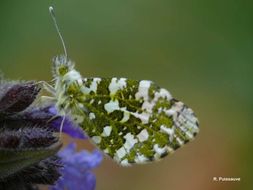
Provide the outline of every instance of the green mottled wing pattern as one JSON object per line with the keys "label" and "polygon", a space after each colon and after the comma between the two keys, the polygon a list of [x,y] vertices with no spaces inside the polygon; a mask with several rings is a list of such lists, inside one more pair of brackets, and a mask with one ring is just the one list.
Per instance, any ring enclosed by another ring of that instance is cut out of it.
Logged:
{"label": "green mottled wing pattern", "polygon": [[71,117],[73,121],[82,127],[85,132],[100,149],[120,164],[126,166],[135,163],[145,163],[158,160],[180,147],[184,144],[193,139],[199,130],[198,121],[192,110],[182,103],[173,98],[169,92],[150,81],[144,80],[137,81],[124,78],[82,78],[79,72],[74,69],[74,64],[68,60],[66,56],[57,56],[53,61],[53,72],[55,79],[55,91],[56,105],[58,112],[62,115],[67,115]]}
{"label": "green mottled wing pattern", "polygon": [[123,78],[85,78],[77,84],[82,91],[76,97],[77,102],[73,102],[78,106],[72,106],[72,116],[76,116],[75,120],[80,125],[95,144],[104,152],[120,164],[125,166],[134,163],[144,163],[160,159],[180,147],[184,144],[193,139],[199,130],[198,121],[192,110],[182,103],[173,98],[167,90],[161,88],[151,81],[142,80],[140,81]]}

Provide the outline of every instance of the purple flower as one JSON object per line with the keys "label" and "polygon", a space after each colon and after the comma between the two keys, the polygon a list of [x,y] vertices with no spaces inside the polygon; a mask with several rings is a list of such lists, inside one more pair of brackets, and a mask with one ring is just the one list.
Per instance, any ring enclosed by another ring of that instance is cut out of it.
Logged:
{"label": "purple flower", "polygon": [[[28,109],[21,115],[19,115],[19,118],[23,120],[28,120],[31,122],[32,120],[35,124],[39,122],[44,124],[45,123],[54,130],[58,132],[60,131],[60,127],[63,119],[63,117],[59,115],[57,115],[57,111],[54,105],[50,105],[52,106],[42,107],[38,107],[31,109],[33,110]],[[86,136],[81,128],[75,124],[66,116],[66,117],[63,123],[62,132],[63,132],[74,138],[81,139],[87,139],[87,136]]]}
{"label": "purple flower", "polygon": [[11,190],[17,189],[24,190],[36,189],[38,184],[45,184],[52,185],[59,178],[60,174],[59,170],[62,167],[60,159],[56,154],[61,147],[62,144],[48,121],[50,114],[47,112],[42,111],[43,109],[32,106],[33,101],[35,100],[40,90],[38,84],[32,81],[28,82],[17,82],[0,80],[0,159],[0,189]]}
{"label": "purple flower", "polygon": [[[62,131],[63,132],[74,138],[83,139],[87,139],[87,136],[86,136],[81,128],[72,122],[71,121],[68,117],[66,117],[63,124]],[[63,117],[59,117],[55,119],[52,122],[53,127],[58,131],[60,130],[61,122],[62,124]],[[48,112],[52,114],[53,115],[57,115],[57,111],[55,107],[53,106],[52,106],[48,108]]]}
{"label": "purple flower", "polygon": [[[32,104],[39,94],[40,86],[33,81],[27,82],[0,81],[0,171],[0,189],[11,190],[15,189],[30,190],[38,189],[38,184],[53,185],[50,189],[57,190],[61,190],[65,188],[69,190],[94,190],[96,185],[96,179],[91,170],[99,165],[102,159],[102,155],[99,151],[95,150],[91,153],[86,151],[76,152],[76,146],[74,143],[70,144],[62,151],[58,152],[62,144],[58,135],[59,131],[63,118],[62,116],[58,115],[54,105],[47,107],[39,107]],[[70,119],[66,117],[63,123],[63,132],[75,138],[84,139],[86,138],[81,128],[72,123]]]}
{"label": "purple flower", "polygon": [[95,175],[90,170],[98,166],[102,160],[102,155],[99,151],[95,150],[91,153],[88,152],[84,150],[80,152],[76,152],[76,145],[75,143],[71,143],[63,150],[58,154],[62,161],[64,166],[61,170],[62,177],[59,178],[55,185],[56,186],[51,187],[51,190],[61,190],[67,188],[65,189],[72,190],[94,190],[96,185],[96,180]]}

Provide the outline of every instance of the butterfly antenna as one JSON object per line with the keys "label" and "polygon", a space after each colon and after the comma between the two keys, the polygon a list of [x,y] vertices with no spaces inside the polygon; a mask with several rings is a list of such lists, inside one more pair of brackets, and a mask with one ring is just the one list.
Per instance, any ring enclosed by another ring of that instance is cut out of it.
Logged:
{"label": "butterfly antenna", "polygon": [[52,18],[56,29],[60,39],[63,46],[65,57],[66,55],[66,61],[67,59],[67,52],[64,40],[61,33],[59,28],[57,22],[55,14],[54,9],[51,5],[49,8],[49,11]]}

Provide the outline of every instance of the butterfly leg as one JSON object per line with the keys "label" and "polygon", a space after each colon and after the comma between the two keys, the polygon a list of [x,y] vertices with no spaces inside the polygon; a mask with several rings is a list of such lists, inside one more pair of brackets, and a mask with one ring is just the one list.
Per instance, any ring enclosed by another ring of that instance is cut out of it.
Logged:
{"label": "butterfly leg", "polygon": [[53,105],[57,102],[57,98],[56,100],[55,95],[56,93],[54,87],[50,85],[50,84],[45,81],[40,81],[36,83],[43,89],[50,93],[53,96],[39,96],[39,97],[36,102],[36,103],[40,105],[47,106]]}
{"label": "butterfly leg", "polygon": [[63,115],[61,123],[59,133],[60,131],[60,139],[61,137],[61,136],[64,124],[66,117],[67,116]]}
{"label": "butterfly leg", "polygon": [[54,105],[56,102],[57,101],[55,97],[45,96],[41,96],[37,98],[35,104],[36,105],[44,107],[46,107],[49,106],[47,107]]}
{"label": "butterfly leg", "polygon": [[39,81],[38,84],[42,86],[43,90],[44,89],[52,95],[55,96],[56,92],[54,87],[45,81]]}

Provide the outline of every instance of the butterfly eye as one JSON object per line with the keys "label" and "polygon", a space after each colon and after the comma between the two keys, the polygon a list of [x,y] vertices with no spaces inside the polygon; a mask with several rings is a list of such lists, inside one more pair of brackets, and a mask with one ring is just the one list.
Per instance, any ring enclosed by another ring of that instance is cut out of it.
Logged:
{"label": "butterfly eye", "polygon": [[62,66],[58,68],[58,71],[59,75],[63,76],[68,72],[68,68],[64,66]]}

